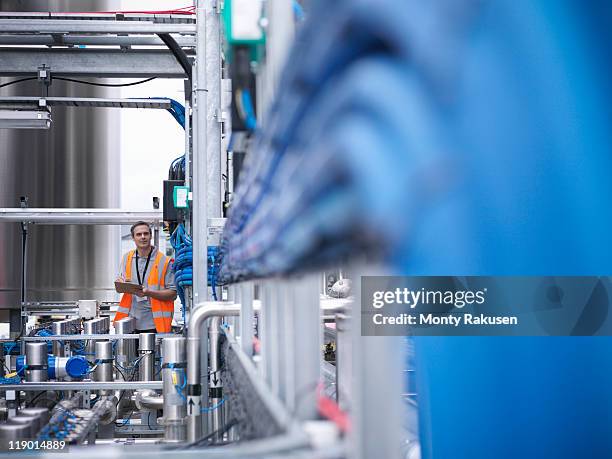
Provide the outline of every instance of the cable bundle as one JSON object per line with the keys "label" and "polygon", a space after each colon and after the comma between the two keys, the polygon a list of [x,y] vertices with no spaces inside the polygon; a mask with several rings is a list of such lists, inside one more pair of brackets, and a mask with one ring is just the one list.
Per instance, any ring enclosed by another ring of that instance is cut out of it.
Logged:
{"label": "cable bundle", "polygon": [[151,97],[151,99],[163,99],[170,100],[171,106],[167,110],[174,118],[180,126],[184,129],[185,127],[185,108],[182,104],[175,100],[170,98],[164,97]]}
{"label": "cable bundle", "polygon": [[247,158],[228,218],[221,245],[222,264],[218,280],[223,283],[314,268],[357,256],[390,256],[390,248],[407,239],[418,223],[423,207],[449,188],[439,187],[449,163],[448,152],[452,150],[440,140],[438,122],[423,103],[421,82],[414,78],[412,42],[404,24],[411,19],[409,10],[387,0],[381,3],[366,0],[357,2],[342,1],[333,3],[333,13],[326,1],[314,5],[312,13],[298,33],[264,131],[259,133],[253,151]]}
{"label": "cable bundle", "polygon": [[183,155],[173,160],[169,169],[168,178],[170,180],[178,180],[185,181],[185,155]]}
{"label": "cable bundle", "polygon": [[192,241],[190,237],[186,232],[183,224],[179,224],[173,233],[170,240],[171,244],[175,251],[175,258],[173,268],[175,275],[175,283],[182,306],[183,321],[185,324],[186,316],[186,304],[184,286],[191,286],[193,282],[193,254]]}

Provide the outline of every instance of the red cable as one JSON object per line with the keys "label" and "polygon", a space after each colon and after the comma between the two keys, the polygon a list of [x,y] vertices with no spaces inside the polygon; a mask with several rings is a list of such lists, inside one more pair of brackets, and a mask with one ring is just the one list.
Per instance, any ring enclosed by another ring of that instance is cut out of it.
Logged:
{"label": "red cable", "polygon": [[256,337],[253,337],[253,345],[255,353],[256,354],[260,354],[261,352],[261,344],[260,340]]}
{"label": "red cable", "polygon": [[335,401],[324,395],[322,396],[323,384],[319,383],[317,387],[317,408],[320,415],[335,423],[343,433],[348,433],[351,428],[351,424],[349,415],[341,409]]}
{"label": "red cable", "polygon": [[325,396],[319,395],[317,401],[317,406],[320,414],[324,417],[335,423],[343,433],[347,433],[350,431],[351,427],[350,419],[347,413],[341,410],[335,401]]}

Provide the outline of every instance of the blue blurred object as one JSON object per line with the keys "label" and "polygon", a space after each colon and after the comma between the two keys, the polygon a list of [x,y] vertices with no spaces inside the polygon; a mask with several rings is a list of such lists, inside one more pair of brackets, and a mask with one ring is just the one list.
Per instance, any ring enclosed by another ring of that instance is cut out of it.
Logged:
{"label": "blue blurred object", "polygon": [[16,357],[15,364],[15,369],[17,373],[23,375],[23,372],[25,368],[25,357],[24,355],[20,355]]}
{"label": "blue blurred object", "polygon": [[[84,356],[58,357],[50,354],[47,359],[48,369],[48,375],[49,379],[55,379],[62,378],[66,376],[76,379],[82,378],[88,374],[90,366],[88,361]],[[26,367],[24,354],[16,357],[16,369],[17,373],[22,375]]]}
{"label": "blue blurred object", "polygon": [[[35,335],[36,336],[53,336],[52,330],[45,328],[38,330]],[[47,352],[50,353],[52,352],[52,343],[51,341],[47,341]]]}
{"label": "blue blurred object", "polygon": [[175,100],[170,98],[164,97],[151,97],[151,99],[166,99],[170,101],[171,106],[167,110],[173,117],[184,130],[185,126],[185,108],[182,104]]}
{"label": "blue blurred object", "polygon": [[74,356],[67,359],[65,366],[66,372],[70,377],[75,378],[81,378],[88,374],[90,369],[89,363],[85,357],[81,356]]}
{"label": "blue blurred object", "polygon": [[244,109],[246,118],[245,121],[246,128],[250,131],[254,131],[257,127],[257,123],[256,119],[255,112],[250,91],[245,89],[241,91],[242,97],[242,105]]}
{"label": "blue blurred object", "polygon": [[[317,267],[363,253],[381,258],[399,275],[609,275],[612,271],[612,130],[611,13],[605,2],[535,0],[531,2],[451,0],[425,2],[380,0],[315,1],[299,31],[275,102],[243,170],[222,240],[220,281],[230,282]],[[430,338],[415,338],[420,431],[423,459],[450,459],[611,457],[612,369],[605,364],[612,359],[612,338]]]}

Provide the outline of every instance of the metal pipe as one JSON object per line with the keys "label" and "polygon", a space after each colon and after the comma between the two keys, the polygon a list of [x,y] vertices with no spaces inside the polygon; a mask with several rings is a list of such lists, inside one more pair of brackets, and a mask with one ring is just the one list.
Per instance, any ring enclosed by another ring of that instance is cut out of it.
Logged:
{"label": "metal pipe", "polygon": [[[202,328],[207,319],[217,316],[238,316],[241,308],[237,305],[218,302],[202,303],[193,310],[189,321],[187,343],[187,399],[188,407],[193,407],[188,409],[188,441],[196,441],[202,435],[202,420],[201,411],[202,385],[200,379],[201,375],[200,362],[200,352],[202,347],[207,350],[208,346],[201,346],[201,342]],[[205,400],[208,398],[206,393]]]}
{"label": "metal pipe", "polygon": [[151,381],[154,379],[155,349],[155,333],[139,333],[139,377],[140,381]]}
{"label": "metal pipe", "polygon": [[[27,299],[27,246],[28,227],[27,222],[21,221],[22,233],[22,261],[21,292],[21,306],[20,304],[21,312],[21,331],[20,336],[22,335],[25,329],[27,319],[24,315],[24,305]],[[25,350],[24,344],[22,341],[21,347],[21,351],[24,352]],[[27,197],[26,200],[27,203]]]}
{"label": "metal pipe", "polygon": [[28,416],[32,416],[38,418],[41,426],[45,425],[49,421],[50,417],[49,410],[46,408],[41,408],[29,407],[31,408],[26,408],[19,410],[20,414]]}
{"label": "metal pipe", "polygon": [[[62,35],[62,45],[82,45],[121,46],[166,46],[158,37],[152,36],[132,36],[128,37],[116,36],[99,36],[77,35],[74,36]],[[57,46],[57,42],[51,34],[34,36],[28,35],[5,35],[0,38],[0,44],[5,45],[34,45]],[[193,37],[185,36],[176,36],[175,39],[181,47],[191,47],[195,46],[195,41]]]}
{"label": "metal pipe", "polygon": [[[94,327],[95,319],[83,322],[83,334],[87,335],[91,335],[95,334]],[[85,350],[86,354],[93,355],[95,351],[95,340],[87,340],[85,346]]]}
{"label": "metal pipe", "polygon": [[140,410],[159,410],[163,409],[164,403],[164,399],[163,395],[157,395],[154,391],[148,390],[144,390],[135,392],[135,401],[136,407]]}
{"label": "metal pipe", "polygon": [[[112,343],[109,341],[97,341],[95,344],[95,361],[96,367],[94,373],[94,381],[99,382],[106,382],[113,381],[113,364]],[[110,395],[112,391],[103,390],[99,392],[102,395]]]}
{"label": "metal pipe", "polygon": [[185,367],[186,363],[185,346],[185,337],[172,337],[164,338],[162,342],[162,347],[163,363],[162,370],[163,392],[163,410],[164,414],[163,419],[163,424],[165,428],[164,442],[179,442],[184,441],[186,437],[185,418],[187,410],[187,406],[183,392],[186,382]]}
{"label": "metal pipe", "polygon": [[8,418],[7,424],[16,424],[25,425],[29,426],[30,432],[30,436],[35,437],[41,427],[41,419],[36,416],[31,416],[19,414],[19,415]]}
{"label": "metal pipe", "polygon": [[4,440],[3,444],[8,444],[8,441],[13,441],[23,439],[31,438],[31,429],[30,425],[26,424],[0,424],[0,440]]}
{"label": "metal pipe", "polygon": [[208,295],[207,274],[208,200],[207,201],[208,183],[207,144],[207,55],[207,39],[206,35],[207,25],[207,7],[211,2],[200,0],[196,0],[196,52],[193,100],[193,198],[193,224],[192,228],[193,248],[193,305],[207,300]]}
{"label": "metal pipe", "polygon": [[[104,334],[82,334],[71,336],[72,335],[56,336],[32,336],[22,337],[21,340],[28,342],[36,342],[57,341],[55,340],[64,341],[98,340],[116,340],[120,339],[127,340],[138,340],[139,336],[132,334],[122,335],[116,334],[112,335]],[[9,339],[0,339],[0,342],[12,342],[15,340]]]}
{"label": "metal pipe", "polygon": [[98,319],[100,323],[100,328],[97,333],[108,334],[110,330],[110,318],[108,317],[102,317]]}
{"label": "metal pipe", "polygon": [[161,211],[127,211],[119,209],[92,209],[88,208],[76,209],[70,209],[60,208],[56,209],[40,208],[0,208],[0,222],[23,222],[45,224],[73,224],[128,225],[141,221],[154,222],[162,221],[163,215]]}
{"label": "metal pipe", "polygon": [[40,382],[48,380],[47,344],[44,342],[29,342],[25,344],[26,357],[25,362],[26,366],[25,373],[25,378],[27,382]]}
{"label": "metal pipe", "polygon": [[249,357],[253,357],[254,319],[254,309],[253,305],[255,292],[253,283],[245,283],[239,286],[240,290],[240,302],[241,308],[240,325],[241,347],[245,354]]}
{"label": "metal pipe", "polygon": [[[207,218],[219,218],[223,217],[222,208],[221,157],[221,128],[222,124],[221,99],[222,62],[221,57],[221,16],[218,2],[205,1],[204,5],[206,20],[206,26],[204,30],[206,35],[205,44],[206,88],[206,152],[207,170],[206,193],[203,197],[207,200]],[[203,2],[199,0],[198,7]]]}
{"label": "metal pipe", "polygon": [[[220,367],[220,340],[221,334],[220,330],[221,322],[221,317],[216,316],[211,318],[209,323],[208,332],[210,347],[210,364],[209,387],[209,393],[210,405],[215,406],[222,401],[223,395],[223,388],[219,373]],[[223,409],[216,409],[210,413],[211,431],[216,432],[224,425],[223,418]]]}
{"label": "metal pipe", "polygon": [[[52,324],[52,333],[57,336],[65,334],[65,321],[59,321]],[[52,344],[53,354],[56,356],[61,357],[65,356],[64,347],[61,341],[53,341]]]}
{"label": "metal pipe", "polygon": [[[115,356],[116,355],[116,363],[125,367],[133,361],[135,352],[134,343],[132,340],[124,340],[122,339],[117,341]],[[134,330],[135,319],[128,317],[114,323],[115,332],[118,334],[131,334]]]}
{"label": "metal pipe", "polygon": [[115,396],[107,396],[102,398],[93,406],[94,416],[98,418],[99,423],[103,425],[107,425],[113,422],[117,419],[118,411],[118,398]]}
{"label": "metal pipe", "polygon": [[67,390],[87,390],[110,389],[108,390],[123,389],[135,390],[144,389],[162,389],[162,381],[111,381],[107,382],[87,381],[72,381],[66,382],[48,381],[46,382],[26,382],[15,384],[5,384],[0,387],[4,391],[28,391]]}

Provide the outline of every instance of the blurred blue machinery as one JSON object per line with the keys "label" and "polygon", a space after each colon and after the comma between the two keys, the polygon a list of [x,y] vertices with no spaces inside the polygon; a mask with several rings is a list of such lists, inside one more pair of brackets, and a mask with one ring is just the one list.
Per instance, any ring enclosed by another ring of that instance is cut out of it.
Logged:
{"label": "blurred blue machinery", "polygon": [[[272,111],[243,172],[221,246],[222,264],[217,281],[225,283],[318,267],[362,254],[378,256],[398,275],[604,275],[612,273],[612,192],[611,117],[612,12],[607,2],[539,1],[534,2],[447,0],[428,2],[377,0],[341,0],[334,2],[316,1],[298,34]],[[612,392],[612,343],[609,337],[571,338],[428,338],[415,340],[420,436],[423,458],[608,457],[612,454]]]}

